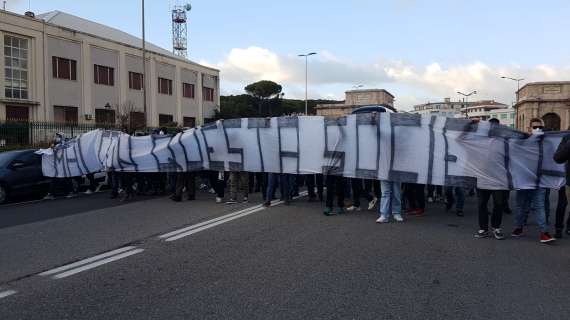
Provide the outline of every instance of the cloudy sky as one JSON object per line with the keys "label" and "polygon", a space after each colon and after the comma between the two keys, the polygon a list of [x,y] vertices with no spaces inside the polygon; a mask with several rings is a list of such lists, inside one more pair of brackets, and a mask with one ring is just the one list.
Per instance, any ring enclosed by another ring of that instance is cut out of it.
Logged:
{"label": "cloudy sky", "polygon": [[[313,51],[319,54],[309,58],[309,98],[344,99],[344,91],[361,84],[366,88],[385,88],[395,95],[397,107],[406,110],[418,103],[441,100],[445,97],[458,98],[457,91],[478,90],[478,99],[494,99],[509,104],[513,101],[516,83],[501,79],[501,75],[524,78],[528,81],[570,80],[570,42],[567,34],[570,29],[570,0],[529,1],[525,0],[485,0],[471,1],[449,0],[298,0],[280,1],[258,0],[193,0],[189,20],[189,59],[221,69],[222,94],[242,94],[244,85],[262,79],[273,80],[283,85],[286,98],[304,98],[304,60],[296,54]],[[29,7],[36,13],[60,10],[115,27],[135,35],[140,36],[140,0],[100,0],[96,1],[42,0],[7,0],[7,9],[23,14]],[[166,0],[146,0],[147,40],[168,49],[172,48],[169,6],[184,1]]]}

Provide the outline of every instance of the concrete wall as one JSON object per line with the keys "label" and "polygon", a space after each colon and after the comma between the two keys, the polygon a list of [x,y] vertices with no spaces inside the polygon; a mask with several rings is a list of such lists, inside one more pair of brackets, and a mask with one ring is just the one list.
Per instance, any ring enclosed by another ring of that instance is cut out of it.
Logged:
{"label": "concrete wall", "polygon": [[[4,89],[0,82],[0,120],[5,119],[5,106],[8,104],[28,107],[31,121],[53,121],[53,105],[77,106],[80,123],[94,123],[95,109],[102,108],[107,103],[113,106],[130,100],[142,109],[142,91],[128,89],[128,70],[142,72],[141,55],[140,49],[107,39],[103,36],[94,36],[54,25],[8,12],[0,11],[0,79],[4,80],[3,35],[10,34],[28,39],[30,44],[29,59],[29,99],[22,101],[10,101],[4,97]],[[150,126],[158,126],[158,114],[172,114],[175,120],[181,123],[184,116],[195,116],[198,124],[202,124],[202,117],[211,117],[219,104],[219,71],[190,61],[154,52],[148,52],[146,88],[147,94],[147,119]],[[77,60],[77,81],[53,79],[51,67],[51,55]],[[114,68],[114,86],[94,85],[93,68],[94,63]],[[173,96],[158,95],[158,76],[173,79]],[[196,81],[195,99],[182,98],[182,81]],[[214,89],[215,97],[213,102],[202,102],[202,77],[206,78],[203,84]],[[94,120],[87,120],[85,115],[92,115]]]}
{"label": "concrete wall", "polygon": [[[77,42],[51,37],[47,37],[47,52],[49,64],[47,70],[49,99],[50,103],[48,110],[48,116],[51,122],[54,118],[54,106],[69,106],[78,108],[78,117],[82,117],[85,112],[82,95],[83,83],[82,74],[84,71],[81,64],[82,59],[81,44]],[[52,58],[53,56],[75,60],[77,65],[76,80],[59,79],[53,77],[52,66]]]}

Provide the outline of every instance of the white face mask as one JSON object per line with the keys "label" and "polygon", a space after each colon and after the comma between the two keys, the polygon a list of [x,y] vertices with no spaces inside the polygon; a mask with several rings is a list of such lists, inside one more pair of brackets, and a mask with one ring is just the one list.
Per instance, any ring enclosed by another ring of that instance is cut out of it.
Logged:
{"label": "white face mask", "polygon": [[543,131],[543,129],[539,128],[535,128],[537,129],[532,129],[532,132],[535,134],[544,132]]}

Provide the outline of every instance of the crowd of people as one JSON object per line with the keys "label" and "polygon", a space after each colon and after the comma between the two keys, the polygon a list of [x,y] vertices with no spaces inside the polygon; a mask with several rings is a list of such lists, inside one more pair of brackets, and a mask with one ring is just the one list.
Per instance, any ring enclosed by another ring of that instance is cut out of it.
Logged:
{"label": "crowd of people", "polygon": [[[324,201],[324,215],[328,216],[377,208],[378,214],[377,223],[404,222],[406,216],[421,216],[425,214],[426,202],[443,202],[447,211],[453,211],[459,217],[464,216],[464,205],[466,196],[477,196],[478,228],[474,235],[477,238],[493,237],[499,240],[506,239],[502,229],[503,214],[511,215],[512,211],[509,205],[510,198],[514,195],[515,213],[515,226],[511,234],[512,238],[522,236],[526,227],[529,214],[533,213],[540,232],[540,243],[548,243],[562,237],[564,233],[570,236],[570,217],[565,221],[566,209],[570,195],[570,186],[557,190],[558,198],[555,214],[555,232],[554,237],[549,234],[550,216],[550,190],[543,188],[523,190],[492,190],[468,188],[453,186],[436,186],[381,180],[371,180],[319,174],[301,175],[292,174],[209,171],[158,173],[131,173],[112,171],[107,173],[107,181],[111,188],[111,197],[125,201],[140,195],[162,195],[169,194],[172,201],[195,200],[197,187],[207,192],[214,194],[216,203],[234,204],[249,201],[249,195],[253,193],[261,193],[264,206],[270,206],[279,189],[280,200],[287,206],[298,195],[301,188],[306,187],[308,192],[308,201]],[[564,138],[554,156],[554,160],[559,163],[566,163],[567,184],[570,185],[568,162],[570,158],[570,135]],[[57,180],[61,180],[68,197],[72,197],[74,192],[70,189],[71,179],[54,179],[51,190],[46,199],[51,199]],[[543,132],[544,125],[541,119],[531,119],[529,130],[536,134]],[[97,187],[92,174],[87,177],[90,181],[87,193],[93,193]],[[492,197],[492,209],[490,213],[488,207]],[[499,123],[495,118],[489,121]]]}

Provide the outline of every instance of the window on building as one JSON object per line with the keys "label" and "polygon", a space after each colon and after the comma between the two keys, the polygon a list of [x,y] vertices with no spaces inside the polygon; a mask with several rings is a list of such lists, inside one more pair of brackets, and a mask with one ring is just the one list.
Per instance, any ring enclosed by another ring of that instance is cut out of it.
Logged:
{"label": "window on building", "polygon": [[9,35],[4,35],[4,68],[5,80],[4,89],[6,98],[17,99],[29,99],[28,82],[28,40],[23,38],[14,37]]}
{"label": "window on building", "polygon": [[183,117],[183,126],[186,127],[191,128],[195,127],[196,123],[196,121],[195,117]]}
{"label": "window on building", "polygon": [[29,110],[27,107],[13,106],[6,106],[6,120],[11,121],[19,121],[25,122],[29,121]]}
{"label": "window on building", "polygon": [[158,78],[158,92],[161,94],[172,95],[172,80],[163,78]]}
{"label": "window on building", "polygon": [[114,68],[98,65],[94,65],[94,82],[97,84],[112,86],[114,86]]}
{"label": "window on building", "polygon": [[183,97],[190,98],[195,98],[195,88],[194,84],[183,83]]}
{"label": "window on building", "polygon": [[59,123],[72,124],[76,124],[78,121],[78,108],[76,107],[62,106],[54,106],[54,122]]}
{"label": "window on building", "polygon": [[116,122],[115,114],[115,110],[105,109],[96,109],[95,112],[95,121],[97,124],[110,125],[114,125]]}
{"label": "window on building", "polygon": [[213,88],[203,87],[203,100],[206,101],[214,101],[214,90]]}
{"label": "window on building", "polygon": [[508,115],[503,113],[503,114],[500,115],[500,119],[507,119],[508,117]]}
{"label": "window on building", "polygon": [[143,76],[143,74],[135,72],[129,72],[129,88],[135,90],[142,90],[144,85]]}
{"label": "window on building", "polygon": [[143,112],[130,112],[130,116],[129,114],[130,120],[130,124],[131,128],[137,129],[140,128],[144,128],[145,126],[145,117]]}
{"label": "window on building", "polygon": [[165,114],[159,114],[159,125],[163,125],[170,124],[173,122],[173,115]]}
{"label": "window on building", "polygon": [[53,56],[52,57],[52,64],[53,78],[72,80],[77,80],[77,65],[75,60]]}
{"label": "window on building", "polygon": [[510,113],[510,119],[514,119],[515,117],[515,113]]}

